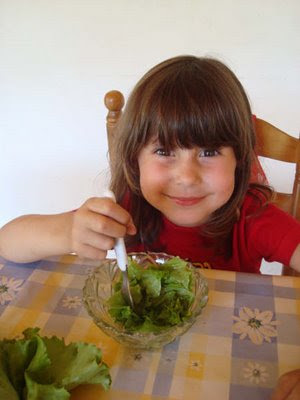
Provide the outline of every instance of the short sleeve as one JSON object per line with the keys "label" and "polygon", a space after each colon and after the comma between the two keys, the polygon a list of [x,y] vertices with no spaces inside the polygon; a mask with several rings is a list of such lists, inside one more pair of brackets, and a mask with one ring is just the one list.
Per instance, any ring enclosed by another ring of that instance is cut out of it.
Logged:
{"label": "short sleeve", "polygon": [[249,218],[247,226],[247,234],[249,242],[249,250],[269,262],[277,261],[282,263],[285,265],[289,265],[292,256],[298,244],[300,244],[300,222],[274,205],[269,204],[257,215]]}

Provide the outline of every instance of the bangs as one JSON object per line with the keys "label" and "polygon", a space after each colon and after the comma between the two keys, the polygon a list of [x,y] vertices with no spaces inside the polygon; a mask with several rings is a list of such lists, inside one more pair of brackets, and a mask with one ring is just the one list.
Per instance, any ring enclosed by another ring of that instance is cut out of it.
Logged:
{"label": "bangs", "polygon": [[142,115],[145,117],[145,121],[141,121],[141,125],[145,127],[146,142],[155,137],[168,150],[172,150],[176,147],[187,148],[191,148],[195,146],[204,147],[218,148],[225,145],[235,148],[241,143],[235,106],[228,99],[227,93],[222,93],[217,81],[216,85],[208,84],[204,77],[199,77],[199,73],[195,74],[186,69],[160,82],[156,87],[149,88],[145,87],[144,90],[148,92],[147,100],[141,105],[143,109]]}

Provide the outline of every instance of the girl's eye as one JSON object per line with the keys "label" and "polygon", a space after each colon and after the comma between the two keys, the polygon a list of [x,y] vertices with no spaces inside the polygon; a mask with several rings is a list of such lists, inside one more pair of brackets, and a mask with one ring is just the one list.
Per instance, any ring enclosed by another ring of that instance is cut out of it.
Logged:
{"label": "girl's eye", "polygon": [[171,154],[171,153],[163,148],[159,148],[155,150],[155,154],[159,155],[160,156],[170,156]]}
{"label": "girl's eye", "polygon": [[201,149],[200,153],[200,157],[212,157],[216,156],[220,154],[218,150],[214,149]]}

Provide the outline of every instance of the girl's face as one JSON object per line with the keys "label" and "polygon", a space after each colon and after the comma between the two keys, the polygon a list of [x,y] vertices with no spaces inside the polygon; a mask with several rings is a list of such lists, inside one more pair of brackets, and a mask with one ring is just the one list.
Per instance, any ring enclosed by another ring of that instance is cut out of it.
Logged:
{"label": "girl's face", "polygon": [[140,174],[140,185],[143,196],[151,205],[157,209],[169,220],[178,226],[195,227],[206,222],[211,214],[225,204],[231,196],[234,190],[236,161],[233,149],[229,147],[222,147],[218,149],[201,148],[183,149],[178,147],[168,153],[157,141],[153,140],[141,150],[138,159]]}

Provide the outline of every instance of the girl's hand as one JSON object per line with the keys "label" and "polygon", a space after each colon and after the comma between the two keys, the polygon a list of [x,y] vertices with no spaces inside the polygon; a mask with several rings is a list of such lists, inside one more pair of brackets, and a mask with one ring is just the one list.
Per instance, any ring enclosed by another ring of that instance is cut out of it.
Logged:
{"label": "girl's hand", "polygon": [[132,235],[136,234],[136,229],[128,212],[110,198],[90,198],[77,210],[73,212],[71,235],[71,248],[79,257],[100,260],[105,258],[108,250],[113,249],[116,238],[123,237],[127,234]]}
{"label": "girl's hand", "polygon": [[300,400],[300,369],[297,369],[284,374],[278,379],[277,385],[272,395],[271,400]]}

